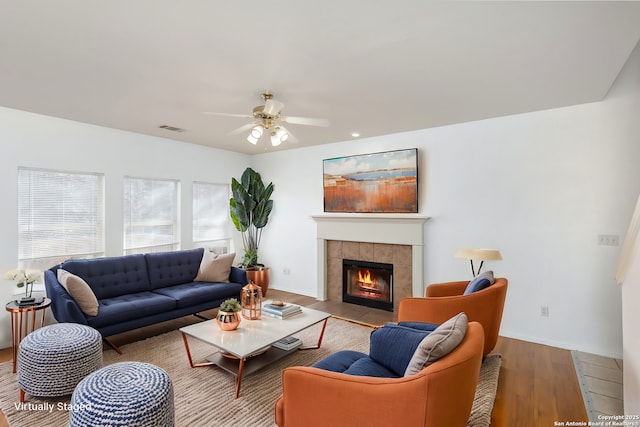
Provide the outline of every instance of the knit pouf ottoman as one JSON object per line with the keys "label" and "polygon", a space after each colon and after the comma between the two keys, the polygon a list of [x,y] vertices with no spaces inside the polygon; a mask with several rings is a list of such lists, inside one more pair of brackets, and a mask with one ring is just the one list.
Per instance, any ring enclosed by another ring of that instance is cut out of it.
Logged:
{"label": "knit pouf ottoman", "polygon": [[133,427],[164,426],[174,426],[174,398],[172,384],[168,374],[161,368],[151,364],[139,362],[123,362],[109,365],[89,375],[78,384],[72,395],[70,406],[70,427],[123,426]]}
{"label": "knit pouf ottoman", "polygon": [[20,389],[20,402],[24,401],[25,392],[37,397],[54,397],[70,395],[78,383],[86,376],[102,367],[102,336],[98,331],[88,326],[72,323],[60,323],[43,327],[27,335],[19,344],[17,364],[17,379]]}

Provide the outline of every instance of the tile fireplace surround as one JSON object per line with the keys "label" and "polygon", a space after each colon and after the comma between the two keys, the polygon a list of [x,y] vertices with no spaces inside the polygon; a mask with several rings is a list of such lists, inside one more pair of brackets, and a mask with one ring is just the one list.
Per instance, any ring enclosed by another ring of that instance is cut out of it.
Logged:
{"label": "tile fireplace surround", "polygon": [[[341,301],[342,295],[342,258],[381,262],[394,263],[394,305],[397,309],[397,302],[403,297],[424,296],[424,224],[429,218],[424,216],[397,214],[325,214],[312,216],[317,225],[318,269],[317,299]],[[351,258],[357,255],[362,258]],[[339,274],[335,271],[339,267]]]}

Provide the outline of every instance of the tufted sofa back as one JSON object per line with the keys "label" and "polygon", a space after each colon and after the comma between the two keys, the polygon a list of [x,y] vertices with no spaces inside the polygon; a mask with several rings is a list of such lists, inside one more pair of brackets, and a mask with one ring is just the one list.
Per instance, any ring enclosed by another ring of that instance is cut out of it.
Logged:
{"label": "tufted sofa back", "polygon": [[135,254],[126,256],[79,260],[72,260],[64,262],[60,267],[82,278],[89,284],[98,300],[133,293],[151,290],[144,254]]}
{"label": "tufted sofa back", "polygon": [[164,287],[192,282],[196,276],[202,259],[204,248],[169,252],[151,253],[145,255],[147,265],[149,273],[150,286],[152,290]]}

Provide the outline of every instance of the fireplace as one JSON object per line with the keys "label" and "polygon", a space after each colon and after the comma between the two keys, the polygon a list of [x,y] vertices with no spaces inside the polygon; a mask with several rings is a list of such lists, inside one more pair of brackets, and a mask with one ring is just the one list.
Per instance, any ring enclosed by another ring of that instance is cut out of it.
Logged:
{"label": "fireplace", "polygon": [[342,300],[346,302],[389,311],[393,311],[393,264],[343,259],[343,291]]}

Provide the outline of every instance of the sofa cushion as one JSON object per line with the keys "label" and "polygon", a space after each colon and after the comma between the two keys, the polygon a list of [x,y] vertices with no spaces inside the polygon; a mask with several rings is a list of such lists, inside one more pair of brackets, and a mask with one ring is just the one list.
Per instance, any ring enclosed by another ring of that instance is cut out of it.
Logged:
{"label": "sofa cushion", "polygon": [[96,316],[98,313],[99,306],[97,298],[87,283],[81,278],[61,268],[57,270],[57,278],[60,283],[77,303],[83,313],[90,316]]}
{"label": "sofa cushion", "polygon": [[235,258],[235,253],[217,255],[205,249],[204,251],[197,275],[194,280],[196,282],[229,282],[229,278],[233,261]]}
{"label": "sofa cushion", "polygon": [[345,371],[356,361],[363,358],[368,358],[368,355],[360,352],[349,350],[343,350],[332,354],[319,361],[312,365],[312,367],[334,372],[339,372],[341,373]]}
{"label": "sofa cushion", "polygon": [[442,357],[448,354],[461,343],[466,333],[468,322],[466,314],[462,312],[445,322],[424,338],[415,351],[404,373],[405,376],[416,374],[426,367]]}
{"label": "sofa cushion", "polygon": [[493,271],[488,271],[481,274],[476,277],[472,280],[470,282],[467,286],[463,294],[466,295],[482,290],[488,287],[494,283]]}
{"label": "sofa cushion", "polygon": [[146,263],[149,271],[150,289],[153,290],[160,288],[192,282],[196,276],[204,251],[203,247],[198,249],[153,253],[145,254]]}
{"label": "sofa cushion", "polygon": [[429,332],[401,326],[388,325],[374,331],[371,335],[369,357],[393,372],[398,376],[402,376],[406,369],[418,346]]}
{"label": "sofa cushion", "polygon": [[393,378],[401,377],[391,370],[375,361],[371,357],[367,357],[358,360],[351,364],[348,369],[343,372],[343,373],[351,375],[372,377]]}
{"label": "sofa cushion", "polygon": [[145,258],[143,254],[134,254],[125,256],[66,261],[60,266],[65,270],[83,279],[91,288],[98,300],[139,292],[149,291],[150,287]]}
{"label": "sofa cushion", "polygon": [[156,289],[152,292],[167,296],[177,301],[177,307],[180,308],[198,305],[205,301],[221,299],[225,299],[231,297],[239,297],[242,288],[242,284],[232,283],[227,283],[216,285],[215,283],[203,282],[192,282],[174,286]]}
{"label": "sofa cushion", "polygon": [[100,308],[97,316],[88,318],[88,324],[94,328],[98,328],[148,316],[176,309],[176,301],[172,298],[152,292],[140,292],[99,300]]}

